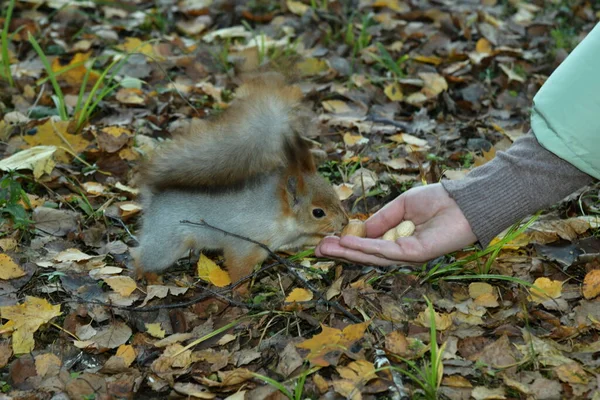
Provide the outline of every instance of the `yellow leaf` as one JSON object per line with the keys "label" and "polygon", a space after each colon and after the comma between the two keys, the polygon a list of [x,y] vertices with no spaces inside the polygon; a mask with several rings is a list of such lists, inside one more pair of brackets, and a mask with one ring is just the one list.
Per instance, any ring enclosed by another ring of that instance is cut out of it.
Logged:
{"label": "yellow leaf", "polygon": [[289,11],[297,15],[301,16],[305,14],[308,10],[309,8],[310,7],[298,1],[287,0],[286,3],[287,7]]}
{"label": "yellow leaf", "polygon": [[13,238],[3,238],[1,239],[0,240],[0,248],[5,251],[11,251],[17,248],[18,245],[17,241]]}
{"label": "yellow leaf", "polygon": [[135,88],[122,88],[118,90],[115,97],[118,101],[124,104],[137,105],[144,105],[146,102],[143,91],[139,89]]}
{"label": "yellow leaf", "polygon": [[535,280],[533,284],[536,287],[532,287],[530,291],[531,295],[528,299],[537,303],[541,303],[550,299],[554,299],[560,297],[562,293],[562,282],[549,279],[550,278],[542,277]]}
{"label": "yellow leaf", "polygon": [[154,337],[159,338],[161,339],[165,337],[165,330],[163,330],[160,324],[161,323],[149,323],[145,324],[147,331],[147,333]]}
{"label": "yellow leaf", "polygon": [[343,136],[344,143],[348,146],[360,145],[368,143],[369,141],[368,139],[359,134],[354,134],[350,132],[346,132]]}
{"label": "yellow leaf", "polygon": [[[435,326],[436,330],[441,331],[445,330],[452,326],[452,315],[445,313],[439,313],[434,311]],[[416,318],[415,322],[422,326],[427,328],[431,327],[430,313],[429,309],[425,309]]]}
{"label": "yellow leaf", "polygon": [[486,39],[485,38],[481,38],[477,41],[475,50],[479,53],[489,54],[492,53],[492,46],[490,42]]}
{"label": "yellow leaf", "polygon": [[494,292],[494,290],[493,286],[487,283],[481,282],[474,282],[469,285],[469,296],[473,299],[475,299],[480,296],[484,294],[490,294]]}
{"label": "yellow leaf", "polygon": [[325,110],[326,111],[331,113],[338,114],[351,113],[352,109],[348,106],[348,104],[343,101],[339,100],[327,100],[322,102],[322,105]]}
{"label": "yellow leaf", "polygon": [[444,77],[437,73],[424,72],[417,75],[422,79],[424,83],[424,87],[421,89],[421,93],[425,95],[428,100],[435,97],[439,94],[448,89],[448,84]]}
{"label": "yellow leaf", "polygon": [[311,350],[307,358],[313,365],[324,366],[329,366],[330,362],[324,357],[331,352],[347,349],[358,340],[363,337],[364,333],[371,321],[347,326],[343,331],[322,325],[322,332],[303,342],[297,345],[298,348],[302,348]]}
{"label": "yellow leaf", "polygon": [[346,366],[339,366],[335,368],[341,377],[350,381],[356,384],[362,384],[366,383],[372,379],[376,378],[375,369],[374,365],[370,362],[365,360],[358,360],[350,363]]}
{"label": "yellow leaf", "polygon": [[438,65],[442,63],[443,60],[441,58],[434,56],[429,56],[417,55],[412,57],[413,60],[420,62],[434,65]]}
{"label": "yellow leaf", "polygon": [[395,82],[391,84],[390,84],[385,87],[384,92],[388,98],[392,101],[399,101],[403,100],[404,96],[401,88],[399,83]]}
{"label": "yellow leaf", "polygon": [[473,387],[471,383],[465,378],[463,376],[457,375],[453,375],[449,376],[445,376],[442,381],[442,385],[447,386],[459,388],[471,388]]}
{"label": "yellow leaf", "polygon": [[329,66],[325,60],[321,60],[316,58],[307,58],[297,64],[297,68],[303,76],[312,76],[321,74],[329,70]]}
{"label": "yellow leaf", "polygon": [[197,264],[197,273],[199,278],[205,281],[209,282],[218,287],[223,287],[231,284],[231,279],[228,273],[220,268],[211,260],[202,253],[199,260]]}
{"label": "yellow leaf", "polygon": [[136,356],[136,352],[133,346],[131,345],[123,344],[117,349],[116,356],[122,357],[125,362],[126,366],[128,366],[135,360]]}
{"label": "yellow leaf", "polygon": [[76,154],[83,152],[88,146],[91,143],[81,135],[73,135],[68,133],[67,129],[69,125],[69,121],[55,121],[48,119],[45,123],[36,127],[37,131],[34,135],[25,135],[24,140],[29,145],[25,147],[31,147],[40,145],[49,146],[56,146],[58,149],[55,154],[56,161],[68,164],[73,157],[69,152]]}
{"label": "yellow leaf", "polygon": [[298,302],[309,301],[313,299],[313,293],[305,289],[300,288],[296,288],[286,297],[285,302]]}
{"label": "yellow leaf", "polygon": [[600,294],[600,270],[596,269],[598,270],[593,270],[587,273],[584,279],[583,288],[583,294],[586,299],[592,299]]}
{"label": "yellow leaf", "polygon": [[484,293],[474,299],[474,303],[479,306],[490,308],[498,307],[499,305],[498,301],[498,297],[496,293]]}
{"label": "yellow leaf", "polygon": [[6,280],[11,279],[18,278],[26,275],[25,271],[21,269],[21,267],[13,261],[11,257],[6,254],[1,253],[0,256],[0,279]]}
{"label": "yellow leaf", "polygon": [[125,52],[130,53],[141,53],[154,59],[150,61],[155,61],[164,60],[164,58],[155,52],[154,48],[151,44],[146,42],[142,42],[139,38],[131,37],[127,37],[123,44],[117,46],[117,48]]}
{"label": "yellow leaf", "polygon": [[60,305],[52,306],[47,300],[28,296],[22,304],[0,307],[0,314],[3,319],[9,320],[10,325],[13,330],[13,352],[16,354],[30,353],[34,347],[34,341],[33,334],[38,330],[41,325],[46,323],[55,317],[61,315],[60,309]]}
{"label": "yellow leaf", "polygon": [[135,281],[131,278],[127,276],[114,276],[103,279],[113,290],[119,294],[124,297],[129,297],[133,291],[137,290],[137,285]]}
{"label": "yellow leaf", "polygon": [[399,0],[376,0],[372,5],[373,8],[382,8],[386,7],[398,12],[403,12],[408,11],[406,5],[399,2]]}
{"label": "yellow leaf", "polygon": [[[84,63],[89,59],[91,52],[87,53],[76,53],[70,61],[66,65],[62,63],[60,58],[56,57],[53,61],[51,67],[53,72],[58,72],[62,70],[66,70],[58,75],[56,79],[65,81],[68,85],[80,87],[88,70]],[[94,85],[101,75],[97,71],[90,70],[87,83],[89,85]]]}

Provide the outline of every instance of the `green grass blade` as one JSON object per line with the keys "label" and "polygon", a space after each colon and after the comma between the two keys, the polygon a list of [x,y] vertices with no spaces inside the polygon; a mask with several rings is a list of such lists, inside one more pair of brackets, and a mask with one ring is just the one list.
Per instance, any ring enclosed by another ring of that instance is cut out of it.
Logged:
{"label": "green grass blade", "polygon": [[1,35],[1,40],[0,44],[2,53],[2,62],[5,75],[11,87],[15,86],[14,85],[14,81],[10,69],[10,61],[8,51],[8,31],[15,3],[15,0],[10,0],[8,5],[7,14],[5,20],[3,29]]}
{"label": "green grass blade", "polygon": [[61,120],[65,121],[69,119],[68,118],[64,96],[60,87],[56,79],[56,76],[45,54],[41,48],[39,44],[33,36],[29,33],[28,41],[29,41],[40,58],[45,68],[56,95],[57,101],[57,107]]}
{"label": "green grass blade", "polygon": [[251,374],[256,378],[261,380],[270,385],[276,388],[290,400],[294,399],[294,397],[291,392],[280,383],[271,378],[265,376],[257,373],[252,372]]}

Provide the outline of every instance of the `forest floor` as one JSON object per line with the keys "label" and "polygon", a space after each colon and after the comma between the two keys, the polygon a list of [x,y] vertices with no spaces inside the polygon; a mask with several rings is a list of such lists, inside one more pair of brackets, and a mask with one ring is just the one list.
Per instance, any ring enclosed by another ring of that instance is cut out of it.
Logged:
{"label": "forest floor", "polygon": [[0,43],[0,212],[0,399],[218,398],[239,399],[403,399],[600,399],[600,293],[599,186],[587,187],[503,234],[486,249],[471,247],[418,266],[370,267],[316,258],[311,250],[270,259],[252,276],[248,296],[240,298],[231,291],[219,256],[185,259],[154,280],[138,280],[132,269],[130,249],[135,247],[142,210],[135,177],[141,163],[161,142],[189,126],[190,120],[220,114],[235,97],[242,73],[266,66],[276,70],[291,69],[317,118],[314,144],[328,154],[319,171],[330,180],[352,218],[365,219],[401,193],[415,186],[460,178],[527,133],[533,96],[552,72],[600,19],[600,3],[592,1],[461,0],[262,1],[204,0],[121,1],[5,0],[2,7]]}

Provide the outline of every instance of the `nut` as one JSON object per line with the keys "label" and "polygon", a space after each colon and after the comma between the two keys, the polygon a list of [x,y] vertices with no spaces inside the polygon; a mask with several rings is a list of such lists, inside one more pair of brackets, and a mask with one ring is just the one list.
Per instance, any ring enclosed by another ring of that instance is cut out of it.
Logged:
{"label": "nut", "polygon": [[383,235],[382,239],[388,241],[395,241],[397,238],[395,228],[393,228],[389,230]]}
{"label": "nut", "polygon": [[349,221],[349,222],[343,229],[340,236],[353,236],[362,237],[362,238],[366,237],[366,226],[364,222],[360,220],[354,219]]}
{"label": "nut", "polygon": [[407,220],[402,222],[395,228],[397,238],[402,237],[406,237],[410,236],[414,233],[415,229],[415,224],[411,221]]}
{"label": "nut", "polygon": [[389,230],[383,235],[382,239],[388,241],[396,241],[398,238],[411,236],[415,230],[415,226],[413,222],[407,220],[402,222],[397,226]]}

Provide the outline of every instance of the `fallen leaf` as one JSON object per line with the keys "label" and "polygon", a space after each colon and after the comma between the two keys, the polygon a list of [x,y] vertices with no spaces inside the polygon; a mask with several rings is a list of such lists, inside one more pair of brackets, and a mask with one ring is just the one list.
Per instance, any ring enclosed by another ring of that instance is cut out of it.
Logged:
{"label": "fallen leaf", "polygon": [[5,171],[28,169],[32,170],[35,179],[39,179],[44,174],[50,174],[55,167],[55,163],[52,157],[57,149],[55,146],[35,146],[14,154],[11,156],[0,161],[0,170]]}
{"label": "fallen leaf", "polygon": [[[452,326],[452,315],[445,313],[439,313],[434,311],[435,327],[437,331],[442,331],[446,330]],[[421,311],[415,320],[415,322],[424,327],[428,328],[431,326],[430,313],[428,309]]]}
{"label": "fallen leaf", "polygon": [[212,399],[216,397],[216,394],[210,392],[208,388],[202,385],[193,383],[184,383],[178,382],[174,384],[173,389],[180,394],[188,396],[195,398],[204,399]]}
{"label": "fallen leaf", "polygon": [[489,54],[492,53],[493,49],[492,50],[492,45],[488,40],[484,38],[480,38],[477,42],[475,48],[475,50],[479,53]]}
{"label": "fallen leaf", "polygon": [[584,279],[583,286],[583,294],[586,299],[592,299],[600,294],[600,270],[596,269],[591,271],[587,273]]}
{"label": "fallen leaf", "polygon": [[502,64],[499,64],[500,69],[507,75],[509,82],[512,81],[525,82],[525,77],[522,76],[517,73],[512,69],[506,65]]}
{"label": "fallen leaf", "polygon": [[10,320],[4,327],[6,332],[7,324],[13,332],[12,337],[13,352],[16,354],[22,354],[31,352],[35,346],[33,334],[39,329],[41,325],[47,323],[52,319],[62,314],[60,310],[60,305],[53,306],[44,299],[27,296],[24,302],[17,305],[0,307],[0,314],[3,319]]}
{"label": "fallen leaf", "polygon": [[313,299],[313,294],[311,291],[301,288],[296,288],[286,297],[285,302],[291,303],[292,302],[302,302],[309,301]]}
{"label": "fallen leaf", "polygon": [[314,58],[307,58],[297,64],[298,71],[304,76],[312,76],[319,75],[328,71],[329,70],[329,66],[325,60]]}
{"label": "fallen leaf", "polygon": [[286,1],[286,3],[288,10],[294,14],[301,16],[305,14],[309,9],[309,6],[306,5],[299,1],[287,0]]}
{"label": "fallen leaf", "polygon": [[388,85],[384,88],[384,92],[388,98],[392,101],[399,101],[403,100],[404,96],[401,88],[399,84],[400,83],[395,82],[393,83]]}
{"label": "fallen leaf", "polygon": [[115,276],[109,277],[103,280],[115,291],[124,297],[129,297],[137,288],[137,283],[131,278],[127,276]]}
{"label": "fallen leaf", "polygon": [[560,281],[554,280],[544,277],[540,277],[533,282],[534,287],[530,289],[530,294],[529,300],[537,303],[541,303],[546,301],[550,299],[554,299],[559,298],[562,294],[562,287],[563,283]]}
{"label": "fallen leaf", "polygon": [[321,366],[329,366],[330,362],[325,358],[329,353],[334,351],[347,350],[351,345],[362,337],[370,322],[369,321],[361,323],[349,325],[342,331],[322,325],[322,332],[308,339],[297,345],[298,348],[307,349],[311,351],[306,358],[311,364]]}
{"label": "fallen leaf", "polygon": [[563,364],[554,368],[554,371],[560,380],[567,383],[574,384],[579,384],[584,385],[588,383],[589,379],[588,375],[581,365],[576,362],[569,363]]}
{"label": "fallen leaf", "polygon": [[6,254],[1,253],[0,256],[0,279],[5,280],[13,279],[21,277],[26,275],[26,272],[17,264],[13,261],[11,257]]}
{"label": "fallen leaf", "polygon": [[41,145],[46,146],[55,147],[56,151],[54,157],[57,162],[69,163],[75,154],[76,155],[84,151],[91,143],[81,135],[73,135],[67,132],[70,121],[56,121],[49,119],[44,123],[36,127],[36,133],[33,135],[25,135],[24,139],[28,146],[26,147],[33,147]]}
{"label": "fallen leaf", "polygon": [[163,339],[165,336],[166,332],[162,327],[160,323],[146,323],[145,325],[147,333],[152,336],[156,338]]}
{"label": "fallen leaf", "polygon": [[366,138],[359,134],[355,134],[348,132],[343,135],[343,137],[344,143],[348,146],[363,145],[368,143],[369,142],[368,138]]}
{"label": "fallen leaf", "polygon": [[74,248],[70,248],[59,253],[53,259],[58,262],[74,262],[85,261],[93,258],[93,256],[86,254],[79,250]]}
{"label": "fallen leaf", "polygon": [[215,264],[216,263],[201,253],[200,258],[197,264],[197,273],[199,278],[214,285],[218,287],[223,287],[231,284],[231,279],[228,273]]}

